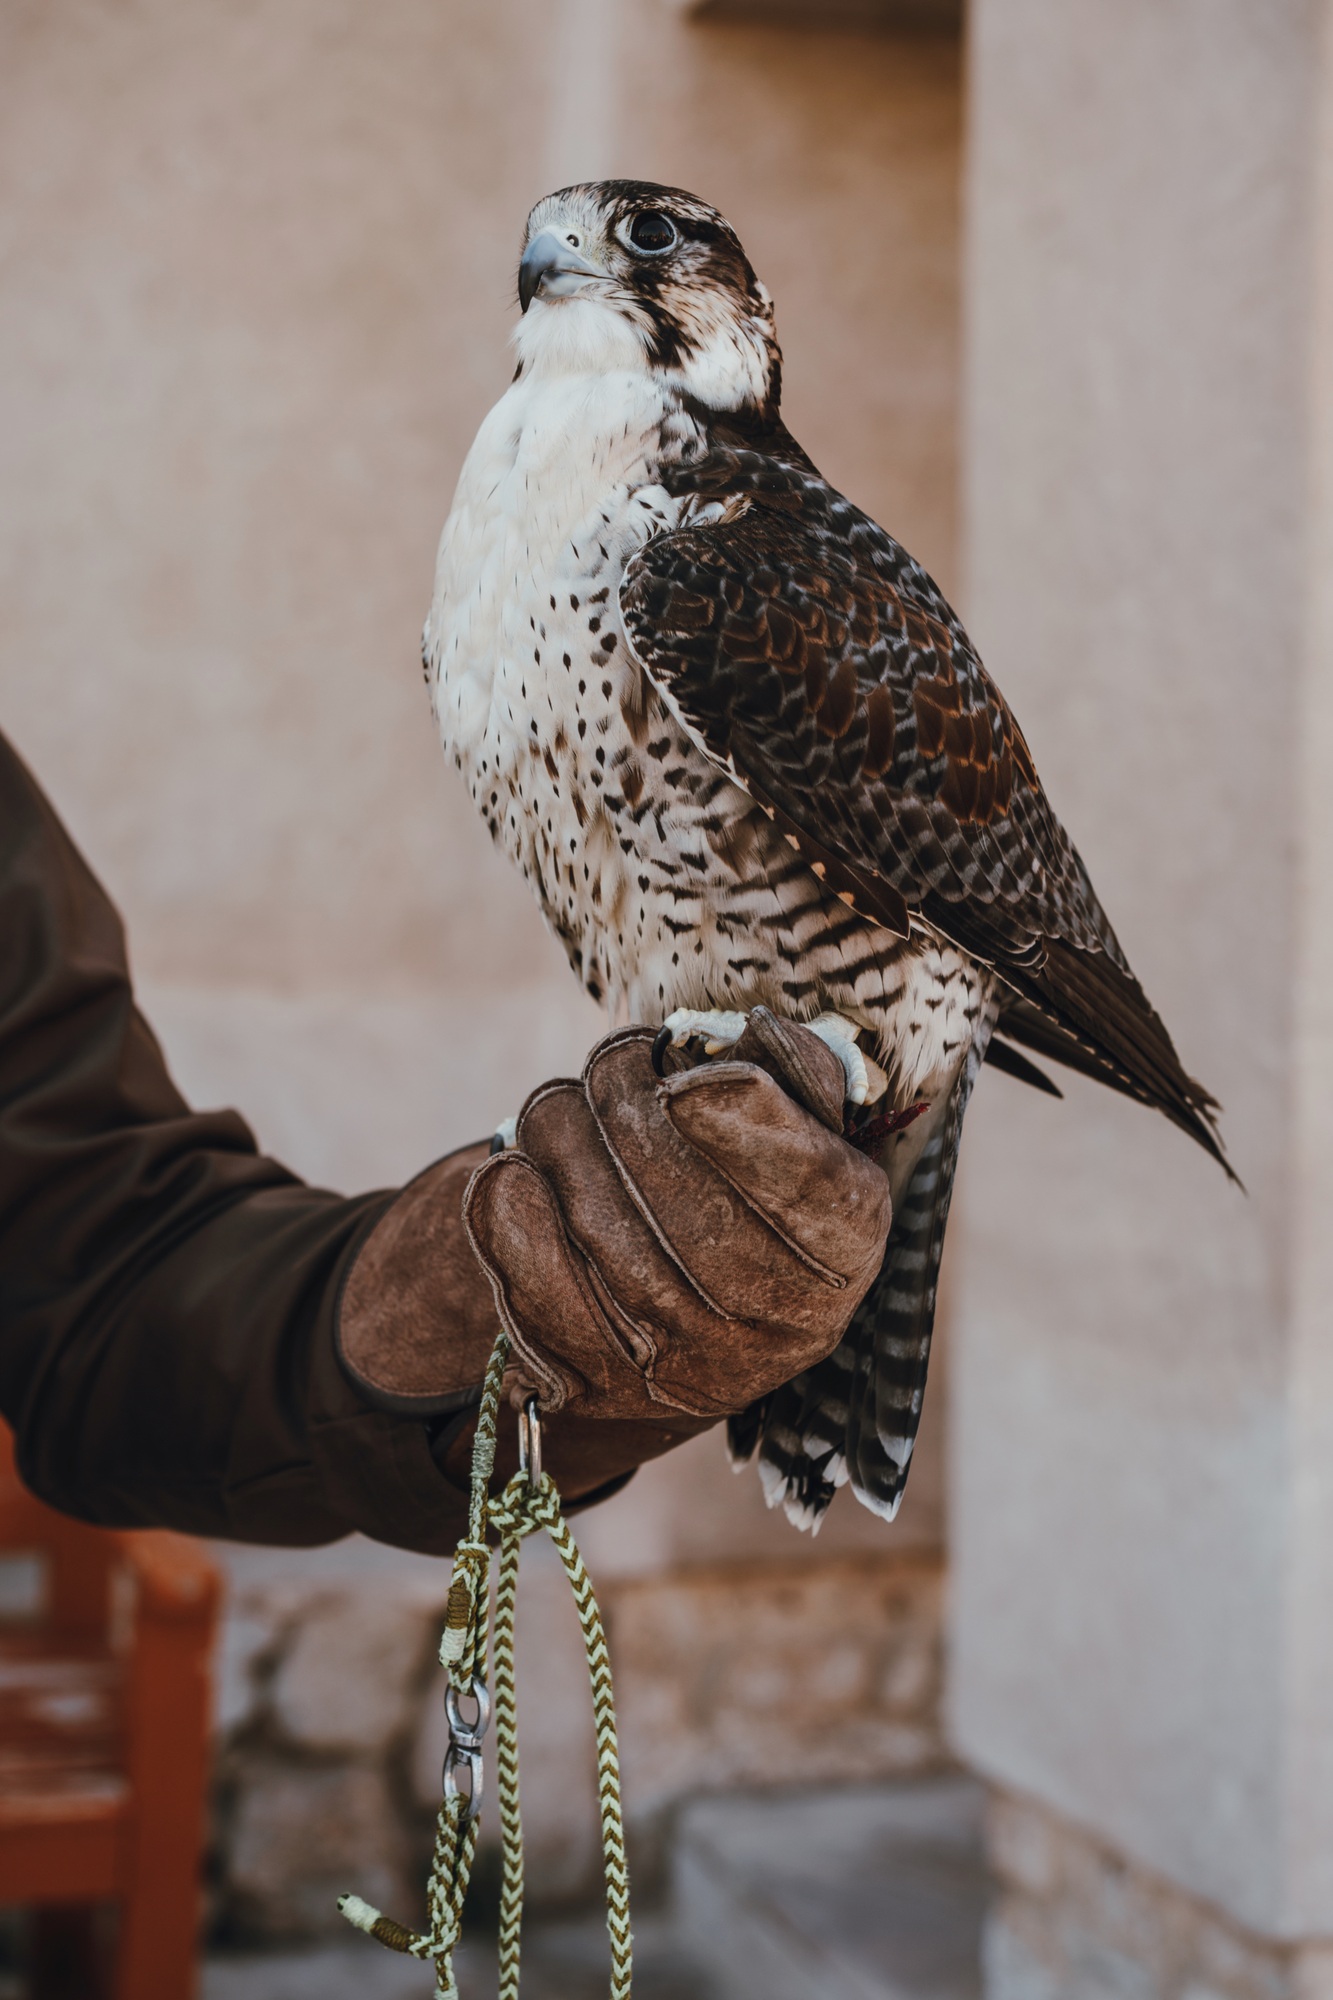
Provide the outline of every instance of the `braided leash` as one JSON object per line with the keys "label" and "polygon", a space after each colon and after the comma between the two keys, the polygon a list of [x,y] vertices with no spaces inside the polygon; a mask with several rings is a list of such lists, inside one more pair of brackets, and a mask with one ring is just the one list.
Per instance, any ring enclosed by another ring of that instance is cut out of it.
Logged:
{"label": "braided leash", "polygon": [[[496,1501],[489,1498],[501,1390],[509,1343],[501,1330],[489,1361],[473,1446],[468,1533],[457,1546],[439,1656],[448,1676],[445,1703],[450,1732],[427,1896],[429,1929],[418,1934],[352,1894],[340,1898],[338,1907],[348,1921],[391,1949],[435,1962],[437,2000],[459,2000],[453,1962],[477,1844],[483,1780],[482,1742],[492,1709],[486,1682],[486,1631],[490,1567],[489,1528],[500,1538],[494,1629],[494,1683],[497,1789],[502,1846],[498,2000],[518,2000],[524,1879],[514,1662],[516,1598],[521,1542],[539,1529],[550,1535],[569,1579],[584,1636],[594,1705],[600,1812],[611,1958],[610,2000],[630,2000],[632,1971],[632,1939],[611,1672],[603,1625],[587,1570],[561,1510],[559,1491],[540,1467],[540,1428],[535,1400],[528,1401],[520,1421],[520,1468]],[[463,1699],[475,1705],[471,1723],[461,1713]],[[459,1789],[458,1773],[468,1771],[468,1791]]]}
{"label": "braided leash", "polygon": [[504,1855],[500,1927],[500,2000],[515,2000],[518,1993],[519,1931],[523,1892],[523,1866],[519,1810],[517,1730],[512,1673],[513,1609],[521,1538],[541,1528],[549,1535],[566,1570],[583,1631],[593,1697],[608,1929],[612,1955],[611,2000],[630,2000],[632,1965],[628,1875],[624,1843],[618,1753],[610,1663],[602,1621],[586,1566],[560,1509],[559,1493],[547,1475],[534,1487],[525,1471],[520,1471],[491,1510],[491,1521],[502,1537],[495,1634],[496,1733]]}

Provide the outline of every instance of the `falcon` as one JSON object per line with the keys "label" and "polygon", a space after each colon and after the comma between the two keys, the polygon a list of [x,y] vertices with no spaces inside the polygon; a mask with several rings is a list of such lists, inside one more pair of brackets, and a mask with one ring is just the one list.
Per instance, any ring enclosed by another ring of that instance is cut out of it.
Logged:
{"label": "falcon", "polygon": [[440,734],[493,837],[518,863],[587,991],[620,1018],[665,1025],[662,1040],[718,1051],[737,1038],[754,1006],[810,1024],[843,1058],[852,1138],[875,1152],[890,1177],[895,1217],[882,1270],[836,1352],[730,1424],[732,1453],[757,1458],[767,1497],[802,1525],[816,1526],[839,1483],[889,1519],[901,1500],[921,1409],[944,1233],[964,1111],[983,1060],[1060,1095],[1026,1051],[1052,1058],[1162,1111],[1226,1167],[1210,1095],[1189,1077],[1127,962],[1075,849],[1049,804],[1019,725],[933,579],[886,531],[827,483],[780,419],[781,361],[770,298],[723,215],[687,192],[644,182],[611,181],[566,187],[532,209],[518,273],[517,373],[475,437],[443,533],[422,656]]}

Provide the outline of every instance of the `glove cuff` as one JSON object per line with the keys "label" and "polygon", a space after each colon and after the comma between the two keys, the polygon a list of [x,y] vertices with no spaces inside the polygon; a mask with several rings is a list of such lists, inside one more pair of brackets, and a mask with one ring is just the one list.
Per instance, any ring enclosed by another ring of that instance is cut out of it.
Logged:
{"label": "glove cuff", "polygon": [[463,1194],[475,1168],[489,1151],[487,1142],[463,1148],[426,1168],[381,1211],[346,1267],[334,1310],[334,1348],[343,1371],[368,1404],[394,1414],[427,1418],[449,1415],[477,1402],[496,1328],[490,1285],[473,1252],[463,1220]]}

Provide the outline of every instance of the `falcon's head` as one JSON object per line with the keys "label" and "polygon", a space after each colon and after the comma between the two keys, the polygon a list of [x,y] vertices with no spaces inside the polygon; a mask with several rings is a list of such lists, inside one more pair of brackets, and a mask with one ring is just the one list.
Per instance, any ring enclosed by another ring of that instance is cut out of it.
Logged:
{"label": "falcon's head", "polygon": [[781,360],[774,329],[772,304],[730,225],[716,209],[682,190],[637,181],[607,181],[571,186],[541,200],[529,215],[517,286],[523,318],[514,335],[521,369],[552,372],[651,371],[665,374],[686,393],[713,408],[777,411]]}

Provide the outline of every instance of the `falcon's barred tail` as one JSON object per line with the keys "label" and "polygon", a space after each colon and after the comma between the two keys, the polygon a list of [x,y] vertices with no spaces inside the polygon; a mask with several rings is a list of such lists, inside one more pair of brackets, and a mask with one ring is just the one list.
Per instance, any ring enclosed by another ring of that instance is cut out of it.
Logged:
{"label": "falcon's barred tail", "polygon": [[849,1480],[858,1499],[873,1512],[892,1520],[901,1501],[920,1418],[935,1314],[939,1272],[965,1110],[989,1040],[989,1027],[974,1041],[938,1125],[926,1145],[897,1208],[881,1271],[832,1355],[729,1423],[729,1441],[734,1458],[747,1461],[758,1448],[760,1476],[770,1505],[780,1505],[796,1525],[816,1530],[837,1486]]}
{"label": "falcon's barred tail", "polygon": [[971,1084],[960,1077],[941,1123],[924,1150],[903,1198],[879,1277],[858,1312],[853,1329],[858,1333],[857,1368],[847,1421],[845,1453],[848,1477],[858,1498],[874,1512],[893,1520],[900,1505],[919,1423],[933,1331],[941,1258],[961,1135],[962,1113]]}

